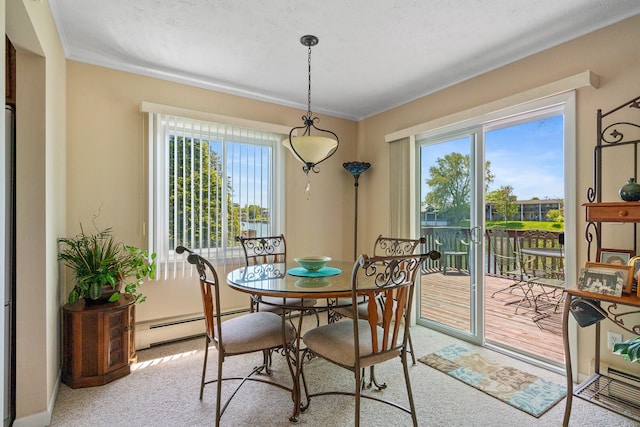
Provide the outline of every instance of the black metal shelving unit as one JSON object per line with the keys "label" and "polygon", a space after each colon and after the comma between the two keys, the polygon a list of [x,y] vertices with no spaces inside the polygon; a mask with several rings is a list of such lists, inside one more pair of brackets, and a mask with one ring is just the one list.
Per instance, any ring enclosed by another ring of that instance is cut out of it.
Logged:
{"label": "black metal shelving unit", "polygon": [[[634,334],[640,335],[640,325],[636,324],[629,325],[624,322],[632,315],[637,319],[640,312],[640,297],[636,294],[619,298],[583,292],[573,289],[565,291],[568,293],[565,303],[563,323],[568,391],[563,425],[568,425],[571,409],[571,398],[575,396],[640,422],[640,378],[620,372],[608,371],[606,375],[600,372],[600,342],[601,322],[595,323],[595,373],[579,385],[574,387],[571,377],[571,364],[567,333],[568,316],[572,298],[577,297],[587,298],[596,306],[603,302],[608,303],[606,310],[606,318],[621,328]],[[593,185],[587,191],[585,239],[587,243],[587,257],[590,261],[593,248],[602,249],[602,222],[620,222],[633,224],[633,248],[637,255],[637,224],[640,220],[640,203],[618,202],[602,202],[603,162],[603,153],[625,146],[633,148],[633,178],[638,179],[638,146],[640,142],[640,96],[606,112],[597,111],[597,142],[593,154]],[[615,114],[630,108],[637,111],[626,114],[634,117],[633,121],[614,119]]]}

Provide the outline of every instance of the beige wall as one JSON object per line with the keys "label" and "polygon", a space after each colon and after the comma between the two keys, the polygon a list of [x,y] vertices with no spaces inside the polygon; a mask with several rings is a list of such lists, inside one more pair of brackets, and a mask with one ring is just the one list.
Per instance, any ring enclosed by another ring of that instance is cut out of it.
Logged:
{"label": "beige wall", "polygon": [[[577,176],[575,192],[579,204],[586,202],[586,189],[592,185],[592,153],[596,138],[596,112],[599,108],[609,110],[640,95],[640,15],[617,24],[524,59],[367,119],[358,124],[358,151],[365,153],[373,165],[371,174],[363,175],[363,184],[360,188],[364,209],[383,204],[389,199],[389,168],[388,161],[389,145],[383,141],[386,134],[481,105],[555,81],[590,69],[600,76],[600,89],[586,88],[578,90],[576,98],[577,144]],[[604,200],[617,201],[616,191],[633,173],[633,169],[619,165],[629,166],[625,154],[611,153],[617,168],[611,168],[604,181],[612,183],[605,188]],[[388,206],[382,206],[379,215],[368,215],[363,218],[364,247],[371,246],[376,232],[388,226]],[[580,372],[588,372],[590,360],[593,356],[592,328],[579,332]],[[566,267],[576,269],[586,261],[586,242],[582,239],[584,226],[584,209],[579,205],[577,227],[577,265]],[[629,228],[625,236],[605,237],[606,247],[633,247],[633,242],[629,240]],[[620,357],[610,355],[604,339],[601,358],[611,363],[620,361]],[[640,324],[640,315],[630,320],[630,324]],[[633,366],[623,363],[622,368],[627,369]],[[627,332],[624,339],[633,337]]]}
{"label": "beige wall", "polygon": [[16,104],[17,182],[17,308],[17,368],[16,410],[18,419],[14,425],[46,425],[54,402],[60,369],[60,300],[56,237],[65,233],[66,105],[66,61],[47,3],[24,0],[8,2],[6,10],[6,31],[17,51],[17,100]]}
{"label": "beige wall", "polygon": [[[101,227],[113,227],[119,237],[136,246],[147,247],[147,237],[143,235],[143,225],[147,220],[147,161],[143,131],[143,115],[139,110],[143,101],[288,126],[300,126],[303,111],[261,102],[90,65],[68,61],[68,227],[71,233],[77,231],[80,222],[88,226],[94,214],[101,212],[96,222]],[[320,166],[321,173],[311,175],[311,195],[308,199],[304,190],[306,181],[300,165],[287,152],[286,171],[286,234],[289,254],[296,255],[324,253],[336,259],[350,259],[352,252],[351,240],[342,237],[351,235],[352,223],[341,220],[352,216],[353,179],[342,167],[343,162],[354,159],[356,124],[350,121],[322,116],[322,127],[330,129],[340,136],[341,143],[339,152]],[[152,282],[143,290],[148,300],[137,308],[138,321],[142,322],[201,312],[201,305],[198,287],[191,276]],[[227,309],[248,307],[248,298],[225,288],[223,295]]]}
{"label": "beige wall", "polygon": [[[96,212],[101,211],[99,225],[111,226],[131,244],[147,247],[142,225],[146,218],[146,175],[140,103],[146,101],[290,126],[299,125],[302,111],[70,61],[66,65],[46,2],[12,1],[7,13],[7,33],[15,36],[22,66],[19,70],[19,98],[23,110],[19,143],[23,145],[19,191],[19,260],[18,425],[41,425],[51,407],[59,368],[59,310],[67,290],[59,291],[56,255],[56,237],[77,232],[79,222],[88,223]],[[591,152],[594,142],[596,108],[612,108],[640,93],[640,16],[623,22],[357,123],[322,116],[323,127],[334,130],[341,138],[340,151],[322,166],[322,173],[312,176],[312,195],[308,201],[304,193],[304,176],[291,156],[287,156],[287,184],[286,233],[291,254],[321,252],[340,260],[352,258],[353,208],[353,179],[341,166],[344,161],[360,160],[372,162],[372,169],[361,177],[359,248],[370,247],[376,235],[389,232],[389,188],[388,145],[384,141],[384,134],[508,96],[589,69],[601,76],[600,89],[579,89],[577,99],[578,174],[576,187],[579,203],[584,202],[584,191],[591,183]],[[146,287],[150,301],[139,307],[139,320],[151,318],[156,295],[170,296],[167,302],[156,303],[161,310],[200,310],[190,302],[193,284],[165,282]],[[581,371],[586,373],[592,352],[585,339],[592,331],[580,333]],[[578,240],[578,263],[586,259],[585,243]],[[612,179],[622,183],[629,173],[625,171]]]}

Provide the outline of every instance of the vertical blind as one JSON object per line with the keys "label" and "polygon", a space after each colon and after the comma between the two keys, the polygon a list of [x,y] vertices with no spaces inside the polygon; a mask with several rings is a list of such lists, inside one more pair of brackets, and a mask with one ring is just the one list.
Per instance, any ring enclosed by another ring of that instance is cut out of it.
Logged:
{"label": "vertical blind", "polygon": [[193,119],[172,115],[151,113],[149,117],[151,175],[150,180],[150,236],[151,250],[157,254],[158,276],[167,277],[173,266],[184,265],[185,256],[174,253],[175,246],[184,245],[218,264],[240,255],[240,248],[235,239],[239,235],[270,235],[279,232],[277,187],[279,183],[276,153],[284,136],[278,133],[254,130],[226,124]]}

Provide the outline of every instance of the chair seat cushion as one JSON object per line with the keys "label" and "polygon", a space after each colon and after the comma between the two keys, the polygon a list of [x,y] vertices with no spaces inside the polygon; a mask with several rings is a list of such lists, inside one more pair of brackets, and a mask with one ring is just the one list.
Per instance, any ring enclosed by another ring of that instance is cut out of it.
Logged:
{"label": "chair seat cushion", "polygon": [[286,340],[290,341],[294,339],[295,333],[292,325],[281,317],[273,313],[267,312],[256,312],[223,321],[221,325],[222,331],[222,343],[224,353],[229,354],[249,353],[265,349],[278,347],[283,345],[283,341],[282,328],[284,323]]}
{"label": "chair seat cushion", "polygon": [[[354,324],[354,320],[345,320],[314,328],[304,334],[303,340],[308,349],[319,356],[345,367],[355,367]],[[391,351],[373,354],[371,340],[371,330],[367,320],[358,320],[359,332],[361,367],[365,367],[377,364],[400,355],[400,348],[395,348]],[[381,346],[384,332],[382,328],[377,327],[378,342]]]}

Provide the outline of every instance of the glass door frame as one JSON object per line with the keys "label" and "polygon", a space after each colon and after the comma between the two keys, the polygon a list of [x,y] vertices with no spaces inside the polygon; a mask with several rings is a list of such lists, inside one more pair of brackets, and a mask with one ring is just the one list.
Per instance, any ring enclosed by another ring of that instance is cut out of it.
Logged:
{"label": "glass door frame", "polygon": [[[484,213],[483,202],[484,194],[484,185],[478,187],[477,182],[484,182],[484,167],[477,168],[477,164],[484,165],[482,126],[474,126],[447,133],[439,133],[433,138],[428,135],[421,135],[420,141],[412,140],[411,146],[413,151],[412,156],[415,161],[415,172],[414,177],[420,177],[420,168],[421,164],[420,153],[420,147],[441,144],[453,140],[469,137],[470,208],[469,212],[470,222],[469,227],[471,244],[469,250],[469,301],[469,316],[470,324],[469,331],[465,331],[424,318],[420,317],[421,296],[419,292],[415,299],[417,305],[416,320],[418,324],[473,343],[478,345],[482,345],[484,333],[484,301],[480,296],[484,294],[482,274],[484,275],[482,240]],[[417,178],[413,180],[415,187],[414,191],[416,206],[422,203],[419,184],[418,186]],[[418,217],[415,222],[418,231],[421,231],[420,220]]]}
{"label": "glass door frame", "polygon": [[[411,215],[411,235],[420,235],[420,220],[418,215],[420,204],[420,191],[417,181],[420,160],[416,140],[431,137],[435,140],[440,136],[459,130],[488,127],[493,122],[524,113],[531,113],[556,106],[564,118],[564,177],[565,241],[573,244],[565,244],[565,279],[568,286],[576,281],[577,249],[577,201],[576,190],[577,186],[576,131],[576,119],[575,92],[574,90],[523,103],[497,111],[486,113],[474,118],[448,124],[442,124],[448,117],[438,120],[436,128],[410,136],[411,176],[410,183],[413,196]],[[547,365],[529,357],[520,355],[484,342],[484,298],[476,298],[476,312],[472,314],[476,324],[476,334],[465,334],[448,327],[420,319],[420,288],[418,288],[416,301],[415,318],[418,324],[469,342],[477,345],[486,346],[541,366],[548,367]],[[569,344],[572,352],[577,351],[577,329],[574,324],[569,331]],[[474,258],[476,265],[476,278],[480,274],[484,274],[484,266],[481,257],[483,250],[478,250]],[[484,235],[484,208],[479,213],[476,209],[477,218],[481,218],[481,231]],[[474,294],[478,296],[483,289],[482,281],[476,281]],[[482,140],[482,151],[476,150],[476,159],[480,152],[484,158],[484,141]],[[482,189],[482,201],[475,206],[482,206],[484,202],[484,189]],[[577,371],[577,361],[572,361],[573,369]],[[484,139],[484,130],[480,134]],[[478,178],[476,169],[476,183]]]}

